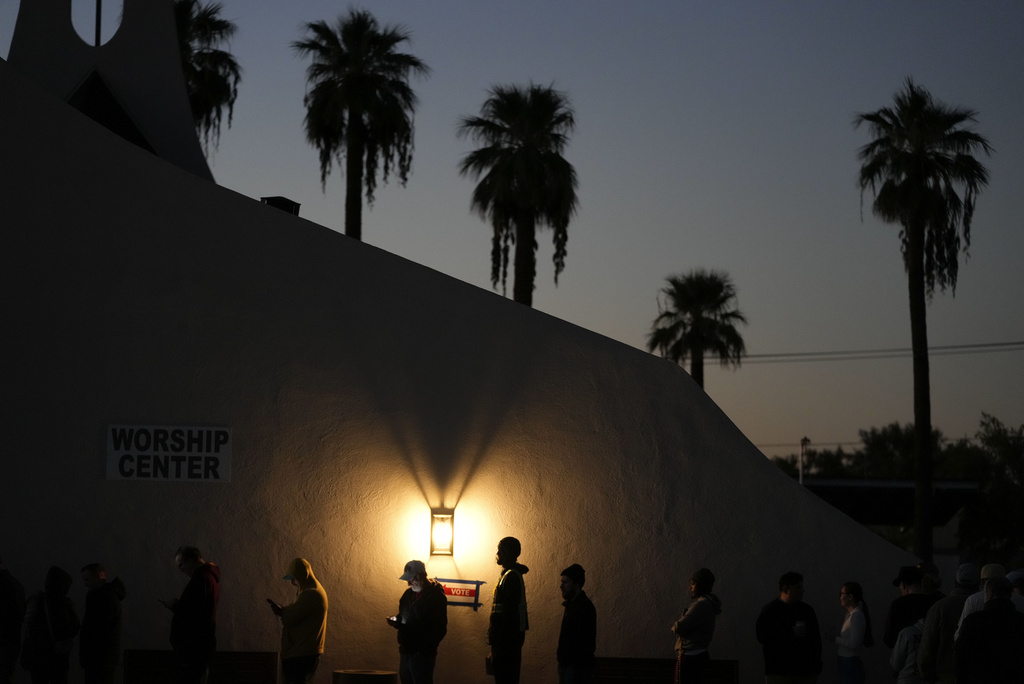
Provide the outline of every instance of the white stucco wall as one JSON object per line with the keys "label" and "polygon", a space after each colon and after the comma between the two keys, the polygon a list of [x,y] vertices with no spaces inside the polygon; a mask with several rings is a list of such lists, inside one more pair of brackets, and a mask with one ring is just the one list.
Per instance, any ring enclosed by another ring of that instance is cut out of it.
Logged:
{"label": "white stucco wall", "polygon": [[[825,625],[838,625],[838,585],[851,578],[864,583],[879,637],[895,569],[913,560],[797,486],[762,456],[682,370],[669,363],[197,179],[129,145],[45,95],[0,61],[0,220],[6,352],[3,358],[0,494],[4,522],[0,554],[30,592],[38,588],[50,563],[73,571],[87,562],[103,561],[127,583],[125,647],[164,648],[170,619],[156,599],[176,595],[184,585],[169,556],[180,543],[195,542],[224,572],[218,637],[223,650],[277,650],[278,628],[263,599],[288,600],[283,570],[295,554],[309,559],[331,598],[327,648],[318,682],[336,668],[396,668],[398,651],[383,616],[393,613],[404,585],[396,579],[407,559],[422,558],[432,576],[486,580],[483,609],[449,608],[449,632],[438,656],[438,682],[482,682],[489,593],[497,577],[494,543],[505,534],[522,539],[531,624],[524,653],[524,682],[555,682],[554,653],[561,614],[558,572],[573,561],[583,564],[599,615],[598,655],[672,657],[670,625],[686,604],[687,577],[700,565],[713,569],[724,607],[712,649],[713,657],[740,659],[742,682],[761,681],[761,658],[752,627],[760,606],[775,596],[777,576],[793,568],[807,576],[807,598]],[[110,424],[231,426],[235,438],[231,483],[121,482],[104,479],[105,427]],[[427,524],[431,505],[456,508],[455,557],[428,559]],[[876,648],[869,665],[882,677],[885,648]],[[834,649],[826,646],[826,682],[834,680]],[[72,592],[81,607],[84,589]]]}

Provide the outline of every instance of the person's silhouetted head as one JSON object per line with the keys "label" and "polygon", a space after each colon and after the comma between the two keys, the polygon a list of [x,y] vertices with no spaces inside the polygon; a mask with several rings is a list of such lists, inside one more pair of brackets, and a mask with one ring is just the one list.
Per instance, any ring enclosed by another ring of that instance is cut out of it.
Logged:
{"label": "person's silhouetted head", "polygon": [[779,578],[779,586],[780,600],[786,603],[793,603],[802,601],[804,593],[803,588],[803,576],[797,572],[792,571],[784,574]]}
{"label": "person's silhouetted head", "polygon": [[1012,586],[1009,580],[1004,577],[994,577],[986,581],[984,593],[985,602],[995,599],[1009,599],[1012,592]]}
{"label": "person's silhouetted head", "polygon": [[567,601],[572,599],[579,595],[585,582],[586,577],[584,568],[578,564],[573,564],[562,571],[560,581],[560,590],[563,597]]}
{"label": "person's silhouetted head", "polygon": [[498,565],[507,568],[515,564],[518,558],[521,554],[521,545],[518,539],[511,537],[505,537],[499,541],[496,556],[496,561]]}
{"label": "person's silhouetted head", "polygon": [[181,572],[190,577],[198,568],[205,563],[198,548],[193,546],[181,546],[175,553],[174,559],[177,567]]}
{"label": "person's silhouetted head", "polygon": [[899,588],[901,595],[905,595],[913,593],[923,593],[923,588],[922,584],[923,574],[920,566],[902,566],[897,576],[892,582],[893,586]]}
{"label": "person's silhouetted head", "polygon": [[976,590],[979,585],[980,574],[977,565],[973,563],[963,563],[958,568],[955,577],[955,582],[956,586],[965,589]]}
{"label": "person's silhouetted head", "polygon": [[693,573],[690,579],[690,596],[696,598],[711,593],[716,578],[708,568],[701,568]]}
{"label": "person's silhouetted head", "polygon": [[84,585],[89,589],[98,588],[106,583],[106,572],[104,566],[99,563],[91,563],[81,568],[81,573]]}

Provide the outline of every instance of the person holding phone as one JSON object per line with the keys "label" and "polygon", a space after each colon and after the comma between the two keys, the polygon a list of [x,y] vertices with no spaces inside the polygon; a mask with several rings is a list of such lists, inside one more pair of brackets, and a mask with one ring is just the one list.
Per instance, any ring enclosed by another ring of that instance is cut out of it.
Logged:
{"label": "person holding phone", "polygon": [[173,557],[177,569],[190,579],[179,599],[159,600],[172,614],[170,640],[175,657],[176,679],[177,684],[203,684],[207,679],[210,660],[216,650],[216,611],[219,600],[221,571],[216,564],[204,560],[199,549],[193,546],[180,546]]}
{"label": "person holding phone", "polygon": [[417,560],[407,562],[399,579],[407,582],[408,588],[400,598],[398,614],[387,617],[388,624],[398,630],[397,638],[399,646],[400,660],[399,674],[402,684],[432,684],[438,646],[447,632],[447,602],[444,587],[435,580],[428,580],[424,562]]}
{"label": "person holding phone", "polygon": [[283,684],[308,684],[312,679],[324,650],[328,605],[327,593],[314,575],[310,563],[304,558],[295,558],[290,564],[284,579],[289,581],[296,589],[296,599],[292,604],[282,606],[268,598],[271,609],[282,621],[281,654]]}

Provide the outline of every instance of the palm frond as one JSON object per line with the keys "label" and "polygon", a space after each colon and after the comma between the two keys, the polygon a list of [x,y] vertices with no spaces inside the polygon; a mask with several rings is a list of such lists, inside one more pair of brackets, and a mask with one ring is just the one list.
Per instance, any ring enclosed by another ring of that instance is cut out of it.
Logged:
{"label": "palm frond", "polygon": [[[546,226],[553,229],[555,281],[564,269],[567,252],[568,225],[578,206],[578,180],[574,167],[562,156],[575,125],[575,117],[566,95],[550,86],[531,84],[525,87],[513,85],[495,85],[490,89],[478,115],[463,117],[458,124],[457,135],[477,142],[480,146],[465,155],[459,164],[459,173],[478,181],[471,198],[471,209],[490,222],[494,234],[492,248],[492,283],[496,288],[499,276],[504,287],[507,272],[508,246],[514,242],[517,226]],[[536,239],[530,235],[529,240],[536,249]]]}
{"label": "palm frond", "polygon": [[901,247],[905,260],[917,257],[908,252],[909,229],[923,230],[925,291],[931,296],[936,285],[944,291],[948,286],[955,292],[958,273],[958,253],[969,248],[976,194],[988,184],[988,171],[973,155],[977,153],[991,154],[993,149],[986,139],[968,127],[976,122],[977,113],[970,109],[950,107],[936,101],[927,90],[907,79],[903,89],[894,95],[894,106],[856,115],[854,126],[866,125],[872,139],[858,150],[858,158],[862,163],[859,174],[861,197],[868,189],[874,194],[873,213],[885,222],[901,225]]}

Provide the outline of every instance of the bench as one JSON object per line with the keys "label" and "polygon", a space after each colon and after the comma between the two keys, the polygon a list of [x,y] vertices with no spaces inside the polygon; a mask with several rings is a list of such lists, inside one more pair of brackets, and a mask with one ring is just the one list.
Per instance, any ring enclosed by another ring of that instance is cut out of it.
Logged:
{"label": "bench", "polygon": [[[221,651],[216,651],[211,659],[208,684],[277,684],[278,656],[275,652]],[[173,652],[168,650],[129,650],[124,651],[123,657],[124,675],[123,684],[175,684]]]}
{"label": "bench", "polygon": [[[597,657],[593,684],[669,684],[673,681],[676,659],[653,658]],[[717,660],[711,659],[703,673],[701,684],[738,684],[739,680],[738,660]]]}

